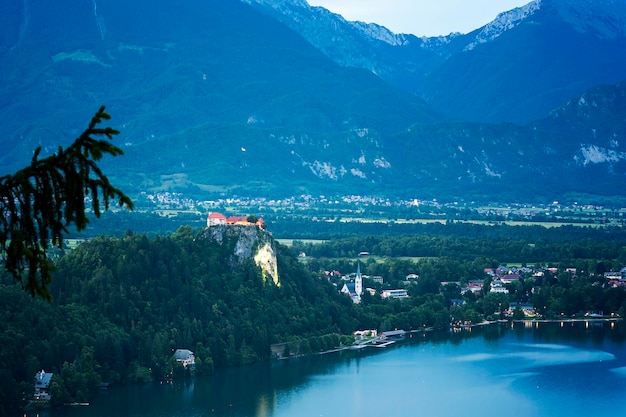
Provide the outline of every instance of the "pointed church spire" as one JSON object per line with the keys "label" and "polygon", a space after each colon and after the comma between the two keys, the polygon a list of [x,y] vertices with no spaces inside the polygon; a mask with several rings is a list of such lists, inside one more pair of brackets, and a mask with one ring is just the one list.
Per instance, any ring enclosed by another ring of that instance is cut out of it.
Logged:
{"label": "pointed church spire", "polygon": [[362,295],[363,291],[362,276],[360,270],[360,261],[358,261],[357,267],[357,271],[355,279],[355,292],[359,297]]}

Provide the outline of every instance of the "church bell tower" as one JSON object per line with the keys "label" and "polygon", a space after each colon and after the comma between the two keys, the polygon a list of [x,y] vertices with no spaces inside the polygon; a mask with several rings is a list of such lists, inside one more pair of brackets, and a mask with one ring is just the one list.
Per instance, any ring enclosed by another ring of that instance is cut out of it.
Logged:
{"label": "church bell tower", "polygon": [[363,287],[362,276],[360,270],[360,260],[358,263],[356,276],[355,279],[355,292],[359,297],[362,295],[363,291]]}

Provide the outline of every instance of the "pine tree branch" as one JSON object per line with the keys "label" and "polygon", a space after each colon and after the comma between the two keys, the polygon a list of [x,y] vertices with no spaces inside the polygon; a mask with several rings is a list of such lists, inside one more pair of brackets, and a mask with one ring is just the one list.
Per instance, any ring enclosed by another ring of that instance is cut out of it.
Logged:
{"label": "pine tree branch", "polygon": [[66,149],[59,147],[57,153],[42,159],[38,159],[41,148],[36,149],[30,165],[12,175],[0,177],[0,248],[5,254],[5,267],[31,296],[39,296],[50,301],[51,296],[47,288],[51,281],[51,272],[55,268],[47,255],[50,245],[62,248],[64,235],[68,233],[67,227],[74,224],[78,231],[83,230],[89,221],[86,212],[86,198],[91,197],[91,208],[98,219],[101,214],[101,203],[108,211],[110,202],[116,200],[119,206],[133,210],[133,203],[129,197],[112,184],[96,163],[105,155],[118,156],[123,154],[122,150],[108,141],[120,132],[110,127],[101,128],[96,126],[110,118],[103,105],[94,116],[86,130]]}

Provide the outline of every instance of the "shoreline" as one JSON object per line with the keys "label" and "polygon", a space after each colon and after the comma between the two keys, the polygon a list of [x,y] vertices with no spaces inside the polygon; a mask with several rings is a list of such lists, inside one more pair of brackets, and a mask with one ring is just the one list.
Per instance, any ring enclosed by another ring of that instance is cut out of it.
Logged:
{"label": "shoreline", "polygon": [[[583,317],[581,318],[543,319],[534,319],[512,320],[506,319],[487,321],[472,324],[455,326],[450,324],[449,331],[455,331],[466,330],[478,327],[482,327],[496,324],[531,323],[568,323],[585,322],[598,323],[623,321],[623,317],[603,317],[595,318]],[[299,358],[314,355],[323,355],[347,351],[357,351],[369,347],[377,347],[377,345],[369,343],[355,344],[347,346],[343,346],[323,351],[286,357],[274,358],[278,360],[286,360]],[[434,327],[427,327],[425,328],[415,329],[406,331],[407,337],[411,337],[415,334],[423,334],[435,331]],[[402,342],[406,339],[394,340],[394,342]]]}

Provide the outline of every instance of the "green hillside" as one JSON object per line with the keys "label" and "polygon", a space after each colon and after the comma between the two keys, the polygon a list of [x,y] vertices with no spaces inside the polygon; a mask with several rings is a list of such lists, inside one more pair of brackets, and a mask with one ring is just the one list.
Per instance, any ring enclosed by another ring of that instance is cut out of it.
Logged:
{"label": "green hillside", "polygon": [[[102,381],[113,384],[143,382],[162,379],[174,369],[171,360],[173,349],[182,348],[193,350],[196,356],[196,374],[206,374],[217,368],[247,364],[270,358],[270,344],[288,341],[294,338],[311,338],[327,335],[350,334],[357,325],[352,301],[338,292],[328,281],[314,278],[282,247],[278,250],[279,286],[263,278],[260,269],[250,260],[233,268],[226,259],[234,252],[236,241],[230,239],[220,244],[187,228],[181,228],[174,235],[149,239],[144,235],[129,234],[119,239],[100,237],[83,244],[59,260],[51,289],[54,300],[50,303],[29,297],[5,276],[0,285],[1,310],[0,315],[0,372],[3,376],[0,386],[0,403],[10,410],[33,391],[30,382],[35,373],[43,368],[61,377],[53,391],[54,404],[87,400]],[[328,347],[339,346],[338,336],[333,336]]]}

